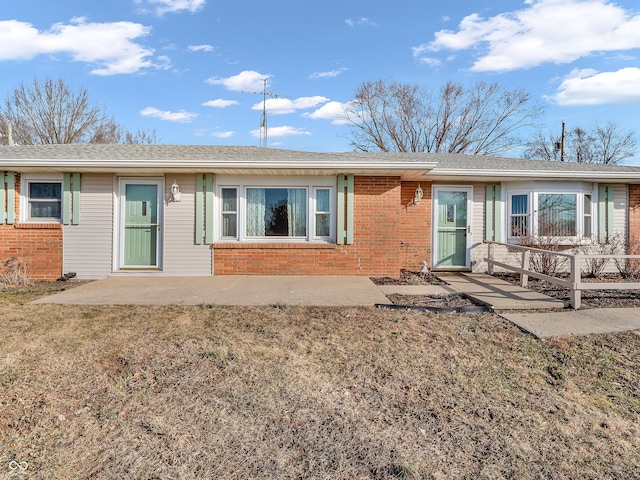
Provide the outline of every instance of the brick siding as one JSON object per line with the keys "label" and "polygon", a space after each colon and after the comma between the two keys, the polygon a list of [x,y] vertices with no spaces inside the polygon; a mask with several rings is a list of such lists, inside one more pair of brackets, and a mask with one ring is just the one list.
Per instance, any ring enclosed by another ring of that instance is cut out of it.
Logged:
{"label": "brick siding", "polygon": [[398,177],[374,177],[356,176],[354,190],[354,243],[350,245],[271,243],[218,243],[213,245],[214,255],[214,275],[240,274],[245,275],[342,275],[398,277],[402,268],[418,270],[422,261],[428,259],[430,227],[430,188],[422,185],[425,195],[419,206],[407,206],[413,198],[417,183],[410,182],[402,183]]}
{"label": "brick siding", "polygon": [[630,244],[630,253],[635,254],[640,253],[640,185],[629,185],[628,214],[628,237]]}
{"label": "brick siding", "polygon": [[[17,261],[26,265],[29,280],[55,280],[60,278],[62,271],[62,224],[22,224],[18,223],[11,225],[5,223],[0,225],[0,264],[15,256]],[[17,220],[19,217],[19,195],[20,179],[16,177],[16,201],[14,206]]]}

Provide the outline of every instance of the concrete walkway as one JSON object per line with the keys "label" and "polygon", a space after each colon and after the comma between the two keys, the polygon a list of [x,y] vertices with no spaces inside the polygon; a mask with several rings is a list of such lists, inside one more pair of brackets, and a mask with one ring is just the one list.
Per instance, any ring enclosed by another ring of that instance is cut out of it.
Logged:
{"label": "concrete walkway", "polygon": [[376,286],[367,277],[328,277],[240,276],[202,277],[134,277],[116,276],[78,286],[32,302],[38,304],[82,304],[86,305],[143,304],[149,305],[172,304],[196,305],[205,304],[253,306],[258,305],[367,306],[390,303],[385,294],[424,295],[442,295],[454,293],[464,293],[477,301],[494,307],[499,315],[538,337],[545,337],[618,332],[629,330],[640,330],[640,315],[637,309],[600,309],[551,311],[561,307],[562,303],[506,283],[484,274],[439,275],[450,284],[412,286],[392,285]]}
{"label": "concrete walkway", "polygon": [[388,303],[386,296],[366,277],[229,276],[205,277],[187,277],[116,276],[89,283],[34,301],[33,303],[88,304],[178,304],[193,305],[206,304],[229,305],[266,305],[359,306]]}

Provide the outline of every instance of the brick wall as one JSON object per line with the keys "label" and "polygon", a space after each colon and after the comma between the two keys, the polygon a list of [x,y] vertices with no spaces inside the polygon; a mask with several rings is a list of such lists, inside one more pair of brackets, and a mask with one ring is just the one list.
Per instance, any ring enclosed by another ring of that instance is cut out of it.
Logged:
{"label": "brick wall", "polygon": [[[431,224],[432,220],[431,195],[431,184],[414,182],[402,182],[401,189],[401,200],[400,223],[399,227],[401,243],[400,256],[401,268],[413,271],[419,271],[424,260],[430,267],[431,261]],[[419,186],[423,190],[423,198],[417,206],[413,204],[416,190]]]}
{"label": "brick wall", "polygon": [[[23,224],[17,223],[13,225],[2,223],[0,227],[0,263],[4,263],[13,256],[20,262],[26,264],[27,274],[31,280],[55,280],[61,277],[62,271],[62,226],[58,224]],[[16,177],[16,201],[14,206],[17,220],[19,217],[19,195],[20,179]]]}
{"label": "brick wall", "polygon": [[[422,262],[427,243],[417,241],[420,230],[419,224],[429,217],[430,208],[427,191],[420,206],[405,208],[405,196],[416,189],[410,185],[404,188],[398,177],[371,177],[355,176],[355,192],[354,241],[353,245],[257,243],[253,244],[227,243],[214,244],[214,275],[244,274],[249,275],[347,275],[398,277],[403,266],[418,259]],[[416,245],[410,259],[402,249],[401,240]],[[405,220],[411,225],[405,228],[401,225]],[[426,223],[421,229],[426,230]]]}

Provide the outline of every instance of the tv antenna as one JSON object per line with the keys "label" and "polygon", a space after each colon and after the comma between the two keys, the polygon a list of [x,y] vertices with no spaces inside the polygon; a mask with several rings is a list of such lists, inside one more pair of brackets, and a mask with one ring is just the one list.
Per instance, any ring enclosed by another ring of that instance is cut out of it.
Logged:
{"label": "tv antenna", "polygon": [[263,109],[260,120],[260,147],[267,147],[268,127],[267,120],[266,105],[266,101],[267,97],[274,98],[274,99],[281,98],[290,98],[289,96],[278,94],[271,92],[267,92],[267,79],[263,79],[263,92],[247,92],[243,91],[243,93],[254,94],[259,94],[263,96]]}

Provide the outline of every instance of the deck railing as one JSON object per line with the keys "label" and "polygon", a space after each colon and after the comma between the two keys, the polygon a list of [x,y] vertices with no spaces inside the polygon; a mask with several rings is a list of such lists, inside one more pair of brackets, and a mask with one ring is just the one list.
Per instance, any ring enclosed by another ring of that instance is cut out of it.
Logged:
{"label": "deck railing", "polygon": [[[582,266],[584,261],[591,259],[595,260],[600,259],[635,259],[640,261],[640,255],[589,254],[562,252],[511,244],[490,241],[486,241],[487,247],[487,256],[488,274],[492,275],[496,266],[520,274],[520,283],[523,288],[527,288],[529,276],[570,289],[570,306],[578,310],[581,306],[581,291],[586,290],[635,290],[640,289],[640,282],[582,282]],[[569,280],[531,270],[531,253],[565,257],[569,263]],[[504,246],[511,252],[521,252],[520,267],[494,260],[494,246]]]}

